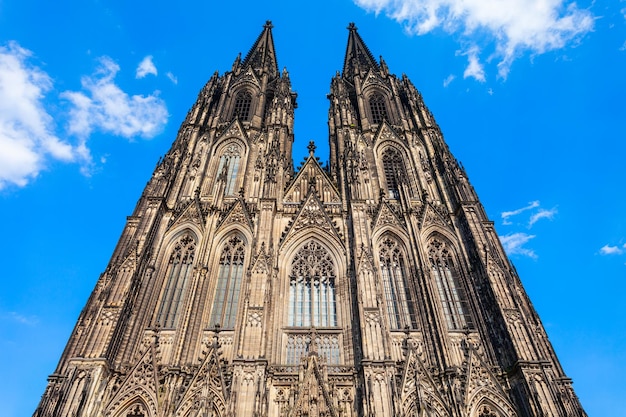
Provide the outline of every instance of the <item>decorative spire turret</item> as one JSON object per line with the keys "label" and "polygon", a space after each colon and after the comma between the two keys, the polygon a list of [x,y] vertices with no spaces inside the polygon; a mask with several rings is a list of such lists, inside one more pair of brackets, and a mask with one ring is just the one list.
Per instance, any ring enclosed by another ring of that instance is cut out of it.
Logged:
{"label": "decorative spire turret", "polygon": [[264,26],[264,29],[244,59],[242,65],[243,68],[250,67],[259,74],[267,71],[271,78],[279,77],[279,71],[275,51],[272,33],[271,29],[273,28],[271,21],[267,20]]}
{"label": "decorative spire turret", "polygon": [[350,23],[348,27],[349,33],[348,43],[344,60],[343,73],[344,78],[353,76],[361,71],[366,71],[370,68],[379,69],[379,66],[374,57],[358,33],[356,25],[354,23]]}

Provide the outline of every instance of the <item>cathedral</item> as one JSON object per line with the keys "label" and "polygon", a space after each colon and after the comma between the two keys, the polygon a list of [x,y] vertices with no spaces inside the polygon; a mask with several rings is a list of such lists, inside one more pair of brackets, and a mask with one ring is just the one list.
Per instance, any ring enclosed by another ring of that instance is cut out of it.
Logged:
{"label": "cathedral", "polygon": [[33,416],[40,417],[475,417],[586,416],[548,340],[546,332],[464,170],[450,152],[437,123],[410,79],[392,74],[383,59],[376,60],[352,23],[349,27],[343,68],[330,79],[328,124],[330,156],[327,166],[321,166],[311,142],[307,159],[297,168],[292,163],[294,111],[297,105],[287,69],[279,70],[269,20],[245,57],[235,59],[230,72],[212,74],[184,120],[171,147],[157,165],[124,228],[108,265],[97,281]]}

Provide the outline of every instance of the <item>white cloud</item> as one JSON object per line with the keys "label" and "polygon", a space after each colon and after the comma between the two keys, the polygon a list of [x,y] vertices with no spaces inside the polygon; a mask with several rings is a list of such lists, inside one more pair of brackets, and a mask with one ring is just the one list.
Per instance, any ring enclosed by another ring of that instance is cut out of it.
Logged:
{"label": "white cloud", "polygon": [[5,313],[0,313],[0,318],[20,324],[31,326],[38,325],[39,320],[36,316],[32,316],[28,317],[22,314],[13,311]]}
{"label": "white cloud", "polygon": [[446,87],[456,78],[455,75],[451,74],[449,76],[445,78],[443,82],[443,86],[444,88]]}
{"label": "white cloud", "polygon": [[529,228],[533,226],[538,220],[543,219],[547,219],[552,220],[557,213],[558,213],[557,208],[553,208],[549,210],[543,209],[539,209],[539,211],[538,212],[533,214],[530,218],[528,226]]}
{"label": "white cloud", "polygon": [[136,70],[136,78],[139,79],[143,78],[149,74],[157,76],[157,69],[152,60],[153,58],[152,56],[148,55],[141,61]]}
{"label": "white cloud", "polygon": [[97,129],[103,132],[129,138],[140,136],[148,139],[159,133],[167,122],[168,114],[164,101],[158,97],[158,91],[148,96],[138,95],[130,95],[121,89],[113,80],[120,68],[113,60],[107,57],[101,57],[99,66],[93,75],[82,77],[81,82],[84,91],[65,91],[61,96],[70,101],[71,105],[68,130],[73,134],[82,139],[83,143],[93,130]]}
{"label": "white cloud", "polygon": [[470,77],[475,79],[480,82],[485,82],[485,72],[483,67],[479,60],[478,53],[478,48],[474,47],[467,52],[468,60],[468,65],[465,70],[463,76],[464,79]]}
{"label": "white cloud", "polygon": [[624,253],[624,249],[626,249],[626,244],[621,248],[617,246],[611,246],[607,244],[608,245],[604,245],[600,250],[601,255],[619,255]]}
{"label": "white cloud", "polygon": [[512,233],[504,236],[500,236],[500,239],[505,251],[508,255],[520,255],[527,256],[536,260],[537,256],[533,250],[523,247],[527,242],[536,237],[535,235],[531,235],[521,232],[516,233]]}
{"label": "white cloud", "polygon": [[46,110],[44,104],[45,93],[52,89],[52,81],[48,74],[29,62],[31,52],[21,47],[14,41],[5,46],[0,46],[0,190],[9,185],[24,186],[39,174],[49,160],[71,161],[75,159],[75,149],[55,135],[53,118]]}
{"label": "white cloud", "polygon": [[506,77],[514,59],[524,52],[539,54],[552,50],[559,49],[576,40],[593,29],[594,17],[588,10],[578,8],[574,2],[566,4],[564,0],[505,0],[495,1],[473,0],[354,0],[355,3],[366,10],[378,13],[382,12],[404,25],[409,33],[421,35],[439,28],[449,33],[457,35],[461,43],[465,45],[494,44],[492,56],[500,60],[498,67],[500,76]]}
{"label": "white cloud", "polygon": [[520,214],[525,211],[535,208],[539,207],[540,203],[539,201],[533,201],[527,204],[527,206],[511,211],[506,211],[501,213],[502,220],[504,225],[508,225],[512,224],[508,219],[513,216]]}
{"label": "white cloud", "polygon": [[174,84],[178,84],[178,80],[176,76],[171,72],[167,72],[166,75],[170,81]]}

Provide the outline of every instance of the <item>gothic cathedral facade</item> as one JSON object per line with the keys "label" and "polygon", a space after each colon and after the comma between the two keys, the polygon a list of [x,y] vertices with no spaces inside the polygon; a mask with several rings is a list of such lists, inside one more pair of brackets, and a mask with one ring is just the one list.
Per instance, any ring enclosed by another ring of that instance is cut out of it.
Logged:
{"label": "gothic cathedral facade", "polygon": [[111,259],[84,308],[34,415],[38,417],[469,417],[586,416],[548,340],[547,335],[465,173],[450,152],[433,117],[409,78],[392,75],[384,61],[375,59],[351,23],[343,69],[332,78],[329,97],[329,165],[322,168],[310,143],[309,156],[296,171],[292,162],[293,125],[296,100],[287,71],[278,69],[269,21],[247,55],[222,76],[216,72],[200,92],[169,151],[158,164],[127,223]]}

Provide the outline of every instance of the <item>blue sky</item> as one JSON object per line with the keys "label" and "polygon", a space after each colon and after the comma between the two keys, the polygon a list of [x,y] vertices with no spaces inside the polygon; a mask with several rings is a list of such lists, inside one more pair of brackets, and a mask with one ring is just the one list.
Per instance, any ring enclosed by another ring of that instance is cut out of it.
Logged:
{"label": "blue sky", "polygon": [[322,161],[327,155],[327,98],[331,77],[342,68],[349,22],[354,21],[375,57],[382,54],[394,74],[406,73],[420,91],[438,121],[454,154],[463,164],[510,255],[588,414],[600,416],[626,416],[624,373],[626,369],[626,230],[624,172],[626,127],[626,2],[547,0],[320,0],[313,2],[132,1],[68,1],[0,0],[0,199],[2,271],[0,299],[0,349],[5,361],[0,386],[0,399],[5,417],[27,416],[33,412],[79,314],[100,273],[104,270],[125,222],[159,158],[169,148],[186,113],[213,71],[227,72],[239,51],[245,54],[269,18],[273,21],[279,67],[287,67],[297,94],[295,165],[305,156],[308,140],[316,140]]}

